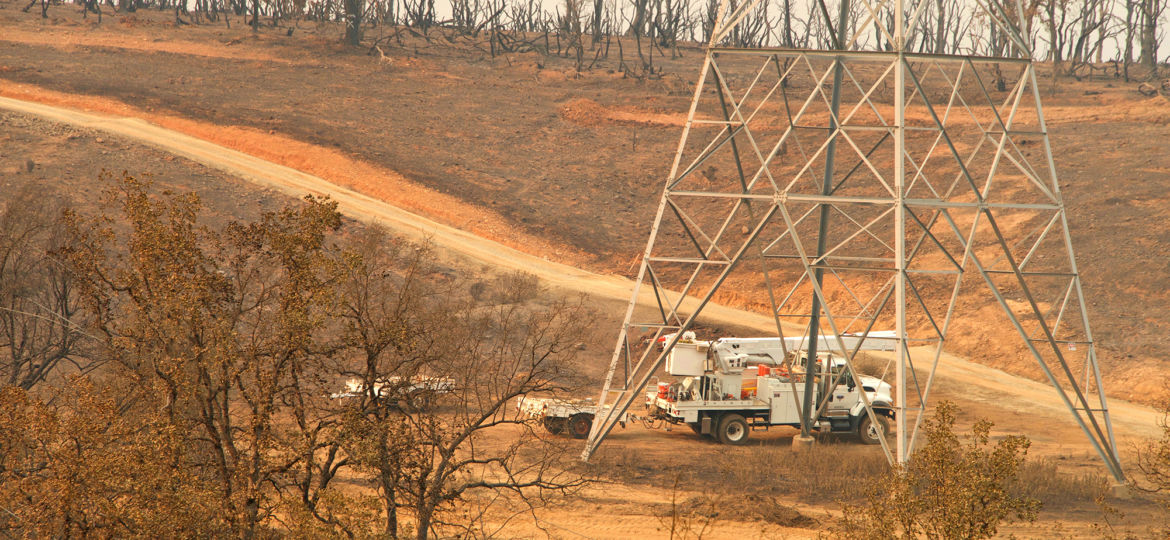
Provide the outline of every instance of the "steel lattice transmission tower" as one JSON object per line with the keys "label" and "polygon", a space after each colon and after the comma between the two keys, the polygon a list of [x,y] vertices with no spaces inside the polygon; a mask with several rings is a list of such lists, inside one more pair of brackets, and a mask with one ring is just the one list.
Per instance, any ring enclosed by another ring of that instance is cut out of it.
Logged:
{"label": "steel lattice transmission tower", "polygon": [[[710,40],[680,142],[654,221],[599,403],[613,405],[595,421],[582,456],[588,460],[630,405],[644,401],[642,392],[685,330],[715,301],[768,313],[778,336],[823,335],[832,352],[847,359],[852,372],[856,353],[835,337],[847,332],[868,335],[872,329],[895,328],[896,445],[882,445],[891,461],[905,462],[914,443],[946,342],[962,311],[993,298],[1019,336],[992,336],[1024,345],[1115,478],[1123,480],[1043,111],[1020,1],[977,0],[981,13],[1007,38],[1001,56],[987,57],[914,53],[910,47],[926,2],[912,4],[899,0],[858,0],[862,17],[855,33],[830,23],[835,51],[726,47],[721,45],[760,0],[750,0],[731,10],[723,0]],[[877,45],[859,46],[862,32],[880,32]],[[652,345],[672,333],[662,350]]]}

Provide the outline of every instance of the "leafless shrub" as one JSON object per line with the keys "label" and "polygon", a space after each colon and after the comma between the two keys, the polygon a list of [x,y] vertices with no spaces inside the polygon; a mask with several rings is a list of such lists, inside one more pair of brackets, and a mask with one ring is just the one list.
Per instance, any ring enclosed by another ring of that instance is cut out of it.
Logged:
{"label": "leafless shrub", "polygon": [[502,304],[520,304],[532,300],[544,292],[539,280],[535,275],[519,271],[502,274],[497,277],[491,285],[491,297],[494,302]]}
{"label": "leafless shrub", "polygon": [[1020,496],[1038,500],[1048,507],[1062,507],[1071,504],[1091,502],[1109,487],[1109,480],[1104,476],[1097,473],[1069,474],[1060,471],[1057,461],[1050,458],[1040,458],[1024,462],[1012,487],[1012,491]]}
{"label": "leafless shrub", "polygon": [[12,187],[0,207],[0,382],[28,390],[45,381],[61,367],[67,366],[78,372],[87,372],[96,365],[85,353],[84,320],[74,278],[55,254],[63,239],[65,231],[60,218],[66,210],[64,203],[55,197],[45,195],[42,188],[29,183]]}
{"label": "leafless shrub", "polygon": [[[790,494],[817,501],[854,500],[859,496],[858,483],[881,477],[890,469],[884,455],[871,449],[843,441],[839,443],[828,438],[811,452],[795,452],[787,445],[769,445],[738,447],[711,447],[709,458],[697,462],[678,477],[679,481],[688,486],[698,486],[717,494],[739,497],[765,497],[775,494]],[[593,458],[593,465],[607,477],[623,483],[646,483],[664,485],[674,481],[677,470],[652,461],[634,452],[601,452]],[[779,474],[776,464],[783,464],[783,471],[800,471],[799,475]]]}
{"label": "leafless shrub", "polygon": [[[838,444],[828,439],[807,452],[793,452],[789,446],[760,446],[748,448],[746,452],[721,452],[719,472],[723,481],[721,487],[729,492],[737,490],[775,491],[794,494],[806,499],[823,501],[851,500],[857,497],[860,483],[880,477],[888,472],[890,466],[884,455],[853,444]],[[800,471],[799,478],[770,473],[769,463],[783,463],[786,470]]]}
{"label": "leafless shrub", "polygon": [[592,457],[590,463],[596,472],[610,479],[622,483],[632,484],[662,480],[666,477],[660,475],[661,471],[657,467],[638,452],[608,451],[602,451]]}
{"label": "leafless shrub", "polygon": [[888,358],[884,358],[864,352],[859,352],[852,360],[853,366],[863,375],[881,378],[887,375],[892,363]]}
{"label": "leafless shrub", "polygon": [[[714,520],[719,514],[719,509],[724,506],[718,497],[709,494],[703,497],[693,497],[685,501],[680,500],[681,486],[681,475],[676,472],[672,486],[670,503],[664,511],[655,516],[660,524],[660,529],[667,533],[670,539],[684,539],[693,538],[697,540],[701,540],[710,529]],[[738,500],[735,504],[741,504]]]}

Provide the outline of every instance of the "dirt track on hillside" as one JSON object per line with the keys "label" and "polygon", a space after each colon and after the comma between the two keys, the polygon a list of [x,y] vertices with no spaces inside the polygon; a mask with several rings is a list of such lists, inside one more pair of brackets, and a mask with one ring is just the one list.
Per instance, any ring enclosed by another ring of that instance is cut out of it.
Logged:
{"label": "dirt track on hillside", "polygon": [[[604,276],[544,259],[403,210],[385,202],[337,185],[325,179],[243,153],[176,131],[164,128],[139,118],[109,116],[0,96],[0,108],[41,117],[55,122],[104,131],[164,150],[296,198],[310,194],[327,195],[337,201],[343,213],[360,221],[379,224],[414,241],[428,241],[440,250],[503,270],[519,270],[534,274],[550,286],[567,291],[585,293],[606,299],[625,301],[629,299],[633,285],[630,280],[614,276]],[[774,328],[774,322],[768,317],[710,304],[705,311],[711,318],[760,329]]]}
{"label": "dirt track on hillside", "polygon": [[[447,256],[467,259],[499,269],[520,270],[534,274],[548,285],[568,292],[585,293],[608,300],[627,301],[634,284],[626,278],[600,275],[531,255],[400,209],[387,203],[336,185],[325,179],[270,162],[135,118],[106,116],[42,104],[0,97],[0,108],[41,117],[53,121],[107,132],[158,148],[295,197],[308,194],[327,195],[337,201],[343,213],[364,222],[380,224],[401,235],[417,241],[428,240]],[[1070,423],[1067,410],[1048,385],[1010,375],[1001,371],[947,355],[939,371],[939,381],[947,386],[967,389],[968,398],[999,405],[1008,397],[1018,404],[1015,408],[1020,412]],[[1153,409],[1113,399],[1111,410],[1118,436],[1125,439],[1154,435],[1158,415]],[[760,315],[712,304],[703,311],[712,322],[738,325],[765,331],[774,328],[773,320]],[[916,354],[921,366],[927,365],[928,353]]]}
{"label": "dirt track on hillside", "polygon": [[[680,58],[662,58],[663,78],[641,81],[621,77],[609,63],[576,75],[569,59],[530,53],[485,57],[479,49],[408,39],[376,56],[340,45],[330,28],[299,26],[291,37],[283,29],[188,25],[177,28],[167,13],[114,14],[100,26],[79,18],[72,8],[60,5],[49,24],[0,1],[0,95],[120,116],[133,116],[310,174],[450,227],[576,268],[631,277],[675,150],[697,73],[699,50],[685,47]],[[1133,85],[1106,76],[1084,81],[1063,80],[1053,93],[1044,75],[1044,105],[1054,150],[1104,381],[1112,396],[1160,405],[1170,356],[1170,264],[1158,254],[1170,251],[1170,216],[1161,210],[1170,202],[1159,177],[1170,165],[1163,143],[1170,134],[1170,101],[1140,97]],[[1015,332],[994,300],[973,286],[965,289],[948,340],[949,349],[976,362],[1041,382],[1043,375],[1019,339],[998,339]],[[735,278],[720,290],[720,303],[766,314],[756,283]],[[784,282],[796,282],[795,266],[776,270]],[[945,302],[951,294],[927,293],[929,301]],[[722,165],[709,173],[720,178],[732,170]]]}

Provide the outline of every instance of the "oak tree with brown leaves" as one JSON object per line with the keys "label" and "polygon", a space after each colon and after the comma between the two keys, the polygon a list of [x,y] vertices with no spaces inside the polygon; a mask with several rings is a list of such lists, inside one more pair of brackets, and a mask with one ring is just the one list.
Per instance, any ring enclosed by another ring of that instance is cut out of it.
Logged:
{"label": "oak tree with brown leaves", "polygon": [[980,420],[975,423],[970,439],[965,442],[953,431],[957,407],[945,401],[938,404],[933,415],[923,423],[925,444],[914,452],[906,466],[898,467],[866,486],[866,504],[846,507],[838,536],[845,538],[887,539],[891,538],[976,539],[994,537],[1001,522],[1014,519],[1033,521],[1040,507],[1040,501],[1015,493],[1013,484],[1025,460],[1029,442],[1025,436],[1011,435],[990,444],[991,421]]}
{"label": "oak tree with brown leaves", "polygon": [[[102,367],[33,393],[13,384],[0,390],[0,528],[10,536],[257,537],[280,535],[351,538],[483,534],[554,496],[583,485],[572,448],[543,436],[512,405],[516,397],[533,391],[554,394],[572,382],[577,329],[589,319],[581,303],[549,299],[528,276],[507,276],[470,294],[468,284],[437,264],[428,250],[391,239],[376,230],[346,231],[333,201],[311,197],[249,223],[233,222],[217,230],[203,224],[199,199],[191,194],[155,193],[151,181],[127,176],[111,178],[103,212],[94,218],[66,212],[63,242],[54,252],[76,286],[75,302],[89,324],[85,332]],[[362,393],[339,397],[346,379],[358,379]]]}

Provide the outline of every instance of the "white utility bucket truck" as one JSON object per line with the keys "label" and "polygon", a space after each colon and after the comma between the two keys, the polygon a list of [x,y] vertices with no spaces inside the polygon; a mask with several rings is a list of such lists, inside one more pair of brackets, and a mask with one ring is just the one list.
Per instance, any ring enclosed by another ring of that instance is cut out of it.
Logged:
{"label": "white utility bucket truck", "polygon": [[[677,424],[686,424],[697,433],[710,436],[724,444],[746,444],[751,430],[779,426],[800,427],[807,361],[805,338],[723,338],[707,341],[695,339],[694,332],[686,332],[667,357],[665,368],[675,381],[660,381],[647,395],[647,417]],[[891,385],[871,376],[851,377],[841,356],[821,351],[814,366],[815,388],[814,405],[823,394],[828,401],[813,425],[819,432],[856,433],[865,444],[878,444],[894,415]],[[872,332],[864,338],[848,334],[841,336],[847,350],[853,350],[862,339],[860,350],[892,350],[894,343],[891,332]],[[860,393],[865,392],[881,427],[875,426],[866,412]],[[835,339],[830,341],[821,336],[817,351],[839,348]],[[665,345],[673,336],[658,340]],[[840,382],[831,389],[832,380]]]}

